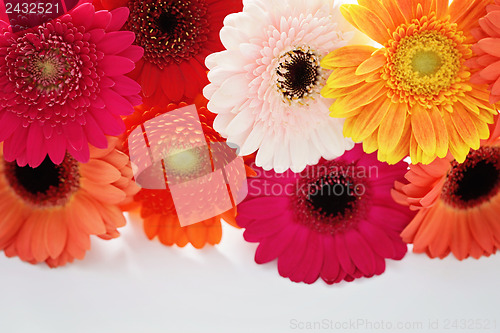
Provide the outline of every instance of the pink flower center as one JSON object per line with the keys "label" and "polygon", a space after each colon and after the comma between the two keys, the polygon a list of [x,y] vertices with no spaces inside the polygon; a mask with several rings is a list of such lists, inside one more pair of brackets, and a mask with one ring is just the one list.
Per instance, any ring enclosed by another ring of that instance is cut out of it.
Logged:
{"label": "pink flower center", "polygon": [[461,209],[465,209],[477,206],[488,201],[498,193],[500,188],[500,148],[496,147],[483,147],[470,153],[464,163],[452,162],[452,167],[448,175],[441,195],[444,201],[451,206]]}
{"label": "pink flower center", "polygon": [[70,22],[65,22],[58,19],[49,22],[40,27],[10,35],[10,46],[0,46],[6,54],[5,61],[0,67],[0,71],[4,72],[11,84],[7,92],[0,97],[0,107],[14,113],[23,119],[23,126],[27,126],[31,123],[38,122],[42,125],[59,126],[75,120],[85,124],[84,113],[88,110],[92,102],[100,92],[99,83],[103,74],[98,67],[100,61],[105,55],[96,50],[96,45],[90,41],[91,35],[82,27],[76,27]]}
{"label": "pink flower center", "polygon": [[137,0],[131,0],[128,5],[131,12],[129,19],[124,27],[128,30],[133,31],[136,35],[136,43],[145,49],[144,58],[162,68],[173,62],[179,63],[196,55],[202,50],[210,28],[207,18],[207,6],[204,0],[153,0],[149,1]]}
{"label": "pink flower center", "polygon": [[80,187],[80,176],[78,162],[68,154],[60,165],[56,165],[47,157],[40,166],[33,168],[26,166],[22,167],[18,166],[16,162],[8,162],[4,161],[5,167],[5,174],[8,182],[13,190],[22,200],[38,207],[44,207],[63,206]]}
{"label": "pink flower center", "polygon": [[323,233],[335,234],[350,228],[357,224],[358,219],[365,211],[364,199],[367,194],[367,184],[364,176],[360,177],[355,165],[351,164],[346,164],[341,162],[329,161],[327,163],[310,168],[301,173],[301,177],[298,183],[297,194],[292,201],[293,208],[296,212],[298,221],[316,231]]}

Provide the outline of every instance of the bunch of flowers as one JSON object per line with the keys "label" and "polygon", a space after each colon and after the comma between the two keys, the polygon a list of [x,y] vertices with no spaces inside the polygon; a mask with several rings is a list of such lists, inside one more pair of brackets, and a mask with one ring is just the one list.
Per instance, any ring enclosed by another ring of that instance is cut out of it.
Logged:
{"label": "bunch of flowers", "polygon": [[[383,274],[387,259],[402,260],[410,243],[414,252],[442,258],[451,253],[459,260],[492,255],[500,246],[500,121],[500,0],[385,0],[361,1],[305,0],[82,0],[58,16],[1,16],[0,27],[0,191],[0,247],[7,256],[55,267],[82,258],[90,247],[90,234],[107,239],[119,237],[118,227],[125,226],[125,212],[142,220],[146,236],[168,246],[201,248],[221,242],[223,221],[243,230],[244,240],[258,243],[254,259],[259,265],[276,260],[279,274],[295,282],[313,283],[320,278],[329,284]],[[199,203],[205,212],[194,214]],[[199,186],[198,194],[185,192]]]}

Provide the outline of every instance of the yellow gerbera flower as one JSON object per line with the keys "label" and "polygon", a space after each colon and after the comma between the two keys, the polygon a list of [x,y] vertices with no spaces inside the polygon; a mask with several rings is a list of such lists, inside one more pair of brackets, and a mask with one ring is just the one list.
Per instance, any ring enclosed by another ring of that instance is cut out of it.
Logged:
{"label": "yellow gerbera flower", "polygon": [[330,109],[332,117],[345,117],[344,135],[358,142],[363,141],[364,150],[369,153],[377,151],[379,160],[395,163],[409,155],[413,163],[431,163],[437,156],[443,158],[450,151],[458,162],[463,162],[471,148],[479,149],[480,140],[489,138],[488,124],[493,122],[493,117],[497,112],[497,105],[489,105],[487,86],[470,83],[471,70],[463,63],[472,56],[471,44],[475,42],[470,30],[478,25],[478,20],[486,14],[486,6],[494,2],[493,0],[455,0],[449,7],[448,0],[358,0],[358,5],[350,4],[341,6],[343,16],[359,30],[384,47],[379,49],[369,46],[348,46],[335,50],[323,59],[322,66],[333,71],[322,92],[323,96],[336,99]]}

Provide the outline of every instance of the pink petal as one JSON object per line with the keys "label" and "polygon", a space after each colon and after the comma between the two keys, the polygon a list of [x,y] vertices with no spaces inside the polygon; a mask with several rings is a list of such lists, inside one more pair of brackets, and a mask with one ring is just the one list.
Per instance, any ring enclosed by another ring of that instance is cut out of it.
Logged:
{"label": "pink petal", "polygon": [[300,226],[297,231],[292,241],[282,254],[278,257],[278,269],[280,276],[287,277],[291,274],[303,257],[308,243],[309,233],[312,232],[308,228]]}
{"label": "pink petal", "polygon": [[125,76],[119,76],[111,78],[115,84],[114,83],[113,89],[114,91],[121,95],[132,95],[139,94],[141,90],[141,86],[135,81]]}
{"label": "pink petal", "polygon": [[12,112],[4,110],[0,118],[0,142],[4,141],[12,135],[17,129],[21,123],[21,118],[16,115]]}
{"label": "pink petal", "polygon": [[86,120],[86,125],[83,127],[87,138],[89,143],[98,148],[103,149],[107,148],[108,144],[106,137],[101,129],[91,114],[87,113],[85,116]]}
{"label": "pink petal", "polygon": [[346,244],[346,240],[344,239],[344,235],[336,235],[335,238],[336,250],[339,262],[343,270],[348,274],[353,274],[356,268],[354,264],[351,260]]}
{"label": "pink petal", "polygon": [[106,55],[99,63],[99,67],[105,72],[107,76],[115,76],[130,73],[135,67],[135,63],[131,60],[127,58],[120,56],[110,55]]}
{"label": "pink petal", "polygon": [[336,280],[339,275],[341,269],[336,252],[335,237],[326,235],[322,237],[322,242],[324,257],[323,264],[320,275],[323,280],[328,283],[332,283]]}
{"label": "pink petal", "polygon": [[61,164],[64,159],[66,152],[66,138],[62,135],[55,132],[50,138],[46,140],[46,146],[49,156],[51,160],[54,164]]}
{"label": "pink petal", "polygon": [[127,20],[130,12],[128,8],[124,7],[120,7],[116,9],[115,9],[110,12],[112,14],[112,18],[107,28],[107,31],[117,31],[121,29]]}
{"label": "pink petal", "polygon": [[132,106],[126,99],[119,95],[111,89],[102,89],[100,97],[102,98],[106,106],[106,109],[115,115],[128,115],[133,114],[134,110]]}
{"label": "pink petal", "polygon": [[294,224],[290,224],[280,232],[271,237],[267,238],[261,242],[256,251],[255,256],[255,263],[261,264],[269,262],[275,259],[283,254],[283,253],[289,246],[298,231],[298,226]]}
{"label": "pink petal", "polygon": [[98,49],[107,54],[113,54],[115,55],[126,50],[133,43],[135,39],[135,33],[128,31],[116,31],[107,33],[105,37],[97,43]]}
{"label": "pink petal", "polygon": [[347,248],[349,252],[351,259],[359,270],[366,276],[373,276],[376,267],[375,258],[372,248],[368,244],[355,230],[349,230],[345,235],[345,239]]}
{"label": "pink petal", "polygon": [[45,140],[42,129],[39,124],[36,122],[30,125],[27,140],[27,146],[26,144],[27,152],[28,164],[33,168],[38,167],[42,163],[45,158],[47,152],[44,144]]}
{"label": "pink petal", "polygon": [[125,126],[122,119],[120,117],[113,115],[105,109],[97,109],[91,108],[90,111],[93,117],[105,135],[117,136],[121,134],[125,131]]}
{"label": "pink petal", "polygon": [[75,8],[71,11],[72,21],[75,26],[82,26],[86,28],[87,30],[92,25],[93,19],[95,12],[94,6],[89,3],[85,3]]}
{"label": "pink petal", "polygon": [[87,144],[87,140],[83,131],[82,126],[78,124],[74,121],[70,121],[65,125],[63,125],[63,130],[68,142],[69,146],[74,150],[79,151]]}

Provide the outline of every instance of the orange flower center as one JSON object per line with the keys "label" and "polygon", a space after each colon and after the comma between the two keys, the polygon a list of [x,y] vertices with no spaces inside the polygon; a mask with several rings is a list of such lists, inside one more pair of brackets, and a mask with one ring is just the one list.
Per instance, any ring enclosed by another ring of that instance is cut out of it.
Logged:
{"label": "orange flower center", "polygon": [[456,25],[451,23],[438,21],[433,17],[424,17],[419,20],[414,19],[411,24],[401,25],[394,34],[386,49],[387,64],[384,68],[382,76],[391,88],[390,97],[395,97],[401,102],[406,102],[412,105],[418,102],[425,106],[454,102],[452,96],[469,89],[461,85],[470,75],[463,64],[471,55],[470,45],[463,45],[465,38],[461,32],[456,30]]}
{"label": "orange flower center", "polygon": [[474,207],[484,202],[488,201],[499,192],[500,186],[500,148],[496,147],[483,147],[470,153],[464,163],[460,164],[454,161],[443,188],[442,195],[443,200],[452,207],[464,209]]}
{"label": "orange flower center", "polygon": [[9,184],[16,194],[24,201],[38,207],[63,206],[80,187],[80,177],[78,163],[75,159],[68,155],[60,165],[56,165],[47,157],[40,166],[33,168],[26,166],[22,167],[18,166],[16,162],[5,162],[5,174]]}

